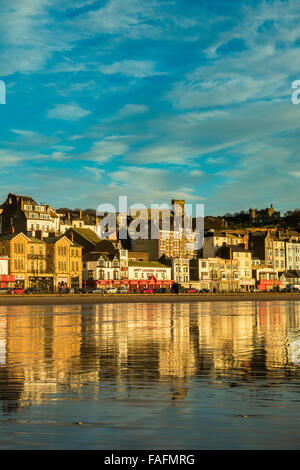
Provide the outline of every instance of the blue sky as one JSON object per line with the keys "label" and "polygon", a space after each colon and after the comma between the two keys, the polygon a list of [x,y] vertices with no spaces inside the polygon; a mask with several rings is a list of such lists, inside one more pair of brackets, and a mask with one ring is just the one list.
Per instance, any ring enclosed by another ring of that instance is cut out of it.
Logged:
{"label": "blue sky", "polygon": [[283,1],[151,0],[18,0],[2,0],[0,6],[0,79],[5,81],[7,88],[7,105],[0,105],[1,132],[0,137],[0,201],[4,201],[8,192],[30,195],[40,202],[47,202],[56,207],[96,207],[103,202],[117,205],[118,195],[127,195],[129,203],[168,203],[172,197],[185,198],[188,203],[205,203],[205,214],[216,215],[256,207],[264,207],[272,203],[283,212],[299,206],[300,158],[300,107],[291,103],[292,81],[300,79],[300,4],[298,0]]}

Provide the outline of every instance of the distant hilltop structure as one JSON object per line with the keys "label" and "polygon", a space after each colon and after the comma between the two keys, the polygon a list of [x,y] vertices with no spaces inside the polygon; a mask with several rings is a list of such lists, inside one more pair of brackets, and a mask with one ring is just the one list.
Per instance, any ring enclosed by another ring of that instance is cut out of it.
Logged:
{"label": "distant hilltop structure", "polygon": [[252,208],[249,209],[249,219],[250,224],[261,225],[265,225],[279,221],[281,217],[280,211],[276,211],[271,203],[270,207],[259,210]]}

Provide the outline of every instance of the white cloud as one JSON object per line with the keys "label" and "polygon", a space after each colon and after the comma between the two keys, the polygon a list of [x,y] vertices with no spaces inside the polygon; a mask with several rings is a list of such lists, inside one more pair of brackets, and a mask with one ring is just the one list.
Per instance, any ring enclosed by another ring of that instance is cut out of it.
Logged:
{"label": "white cloud", "polygon": [[164,75],[166,72],[158,72],[154,70],[155,66],[154,62],[150,61],[140,60],[124,60],[119,62],[116,62],[110,65],[103,65],[99,67],[100,71],[104,74],[111,75],[115,74],[119,74],[127,76],[132,76],[136,78],[143,78],[156,75]]}
{"label": "white cloud", "polygon": [[109,160],[117,156],[121,156],[125,155],[128,150],[129,146],[117,137],[108,137],[100,141],[94,142],[90,150],[79,156],[82,159],[101,162]]}
{"label": "white cloud", "polygon": [[59,119],[63,120],[74,121],[79,119],[85,117],[90,114],[90,111],[86,110],[82,108],[76,104],[57,104],[56,106],[48,111],[47,116],[50,118]]}

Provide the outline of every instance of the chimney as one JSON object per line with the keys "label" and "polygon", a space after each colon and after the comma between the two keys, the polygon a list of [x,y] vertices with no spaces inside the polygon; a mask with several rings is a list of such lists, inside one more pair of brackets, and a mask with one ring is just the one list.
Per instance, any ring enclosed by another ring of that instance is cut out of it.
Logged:
{"label": "chimney", "polygon": [[43,240],[43,234],[42,230],[36,230],[35,233],[36,238],[39,238],[37,239]]}
{"label": "chimney", "polygon": [[80,218],[82,218],[82,210],[80,208],[79,216],[80,214]]}

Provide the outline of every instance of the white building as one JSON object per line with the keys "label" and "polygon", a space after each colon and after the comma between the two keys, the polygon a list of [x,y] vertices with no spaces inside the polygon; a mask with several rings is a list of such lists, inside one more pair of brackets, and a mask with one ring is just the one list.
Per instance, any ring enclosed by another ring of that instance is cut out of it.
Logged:
{"label": "white building", "polygon": [[9,258],[5,256],[1,256],[0,259],[0,276],[6,275],[5,276],[9,274]]}
{"label": "white building", "polygon": [[286,270],[300,270],[300,243],[292,242],[286,242]]}
{"label": "white building", "polygon": [[189,259],[181,258],[172,258],[172,270],[171,274],[174,281],[180,284],[181,283],[186,283],[190,281],[190,261]]}
{"label": "white building", "polygon": [[115,254],[99,253],[87,253],[83,258],[83,268],[82,277],[83,281],[98,281],[96,280],[105,281],[116,281],[121,279],[120,268],[120,262],[119,258]]}
{"label": "white building", "polygon": [[128,279],[131,280],[143,281],[148,281],[152,279],[156,279],[158,281],[171,281],[172,278],[171,273],[171,267],[166,266],[158,262],[134,261],[128,261]]}
{"label": "white building", "polygon": [[243,238],[236,234],[230,234],[222,232],[216,232],[212,230],[205,235],[203,242],[203,258],[207,259],[208,258],[212,258],[217,256],[218,251],[224,244],[229,245],[237,245],[243,243]]}

